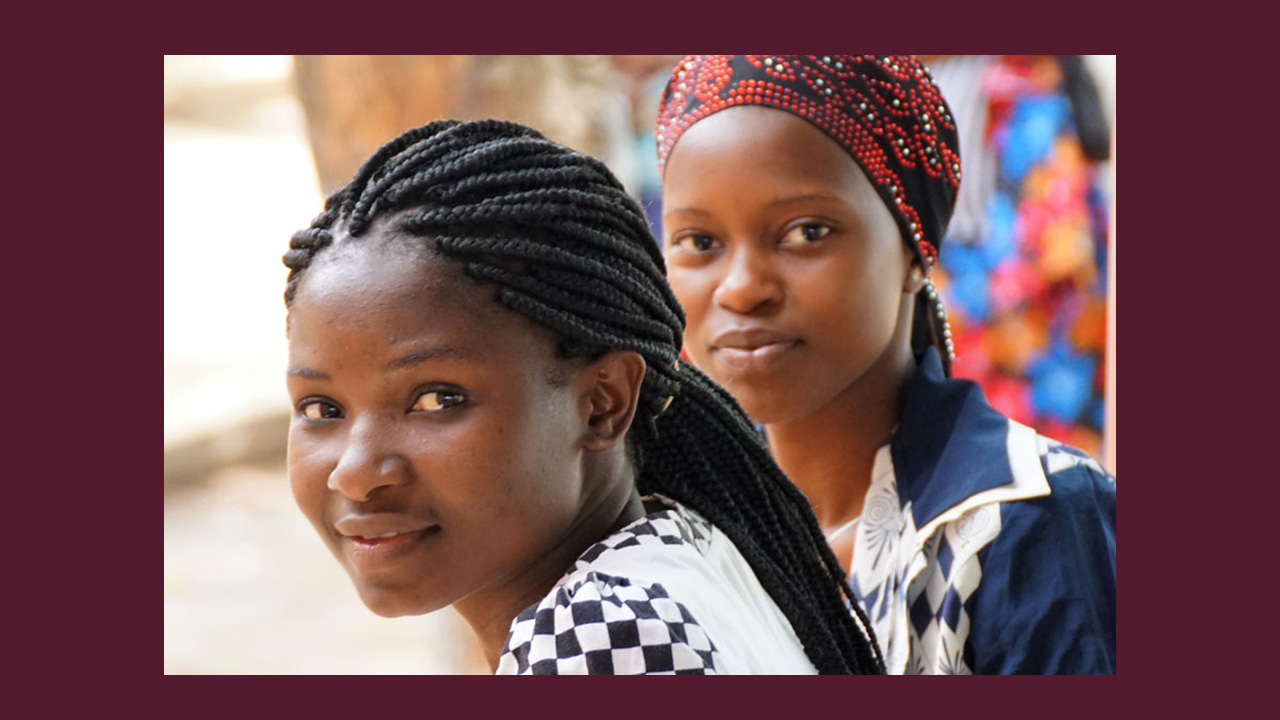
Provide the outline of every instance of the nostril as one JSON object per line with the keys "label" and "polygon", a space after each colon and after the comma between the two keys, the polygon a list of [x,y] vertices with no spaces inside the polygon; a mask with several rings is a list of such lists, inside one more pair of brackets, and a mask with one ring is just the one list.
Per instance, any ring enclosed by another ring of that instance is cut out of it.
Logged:
{"label": "nostril", "polygon": [[773,283],[756,282],[751,284],[733,285],[722,285],[714,295],[715,302],[723,308],[742,315],[756,314],[780,303],[783,295],[779,287]]}
{"label": "nostril", "polygon": [[739,251],[731,260],[730,266],[713,293],[713,299],[717,305],[739,314],[755,314],[782,301],[784,293],[783,287],[769,262],[770,258],[748,251]]}
{"label": "nostril", "polygon": [[386,454],[355,450],[351,450],[343,456],[328,476],[327,485],[330,490],[340,493],[354,502],[362,502],[368,499],[381,488],[401,484],[407,481],[409,467],[404,458],[394,454]]}

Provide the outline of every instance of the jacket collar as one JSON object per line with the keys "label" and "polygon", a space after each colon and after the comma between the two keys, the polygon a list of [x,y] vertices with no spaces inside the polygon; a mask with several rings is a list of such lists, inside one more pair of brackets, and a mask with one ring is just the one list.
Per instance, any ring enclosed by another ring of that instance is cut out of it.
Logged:
{"label": "jacket collar", "polygon": [[1040,465],[1035,432],[1002,416],[988,404],[980,387],[972,381],[945,378],[937,350],[931,346],[918,361],[918,370],[908,386],[902,418],[889,446],[902,507],[910,506],[916,528],[923,528],[944,514],[955,517],[980,501],[973,496],[981,495],[983,502],[1048,495],[1049,488]]}

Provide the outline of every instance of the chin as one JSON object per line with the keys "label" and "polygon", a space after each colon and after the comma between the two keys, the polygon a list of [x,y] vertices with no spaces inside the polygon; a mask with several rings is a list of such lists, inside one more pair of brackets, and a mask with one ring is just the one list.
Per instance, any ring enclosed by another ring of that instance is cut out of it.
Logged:
{"label": "chin", "polygon": [[770,425],[798,420],[818,412],[839,394],[828,387],[819,387],[809,383],[800,383],[792,379],[783,379],[776,383],[767,384],[756,382],[750,384],[735,380],[733,385],[723,385],[737,401],[753,422],[759,425]]}
{"label": "chin", "polygon": [[767,425],[786,421],[804,415],[804,408],[799,407],[795,401],[794,394],[784,389],[776,389],[751,386],[736,382],[730,386],[725,386],[735,398],[754,423],[761,425]]}
{"label": "chin", "polygon": [[400,589],[363,586],[357,583],[356,589],[361,600],[371,612],[379,616],[388,618],[423,615],[446,607],[451,603],[423,597],[419,594]]}

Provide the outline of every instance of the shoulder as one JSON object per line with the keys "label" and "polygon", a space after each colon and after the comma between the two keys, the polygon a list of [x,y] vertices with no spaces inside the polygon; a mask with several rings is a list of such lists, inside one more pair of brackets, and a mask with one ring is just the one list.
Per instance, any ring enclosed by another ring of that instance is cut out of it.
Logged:
{"label": "shoulder", "polygon": [[1045,474],[1052,484],[1055,480],[1059,482],[1078,483],[1089,482],[1106,489],[1114,496],[1116,480],[1090,455],[1079,449],[1041,435],[1036,436],[1036,451]]}
{"label": "shoulder", "polygon": [[1000,503],[1000,532],[980,555],[982,581],[972,600],[974,613],[971,640],[976,672],[1115,672],[1116,538],[1116,481],[1084,452],[1041,436],[1038,440],[1039,457],[1050,491],[1048,495]]}
{"label": "shoulder", "polygon": [[514,621],[496,674],[716,674],[717,648],[685,606],[670,596],[661,584],[634,584],[626,578],[589,571],[572,575],[573,580],[561,585],[539,603],[523,611]]}
{"label": "shoulder", "polygon": [[1044,496],[1002,505],[1003,519],[1010,533],[1005,542],[1017,539],[1024,532],[1038,530],[1040,535],[1049,530],[1076,535],[1102,534],[1108,537],[1114,555],[1116,516],[1116,480],[1085,452],[1049,438],[1037,436],[1037,455],[1050,491]]}
{"label": "shoulder", "polygon": [[696,511],[655,494],[649,497],[667,508],[652,512],[593,545],[583,552],[569,572],[569,579],[591,570],[599,570],[601,565],[608,567],[624,566],[633,567],[639,562],[645,562],[657,555],[688,551],[703,555],[707,554],[713,535],[717,532],[712,524]]}
{"label": "shoulder", "polygon": [[1116,482],[1099,464],[1082,451],[1046,438],[1038,437],[1039,458],[1049,490],[1048,494],[999,503],[1000,528],[998,534],[987,549],[987,559],[984,563],[984,578],[1005,573],[1017,574],[1024,583],[1037,576],[1044,588],[1055,588],[1068,595],[1083,593],[1100,579],[1109,579],[1110,592],[1114,595],[1116,540]]}

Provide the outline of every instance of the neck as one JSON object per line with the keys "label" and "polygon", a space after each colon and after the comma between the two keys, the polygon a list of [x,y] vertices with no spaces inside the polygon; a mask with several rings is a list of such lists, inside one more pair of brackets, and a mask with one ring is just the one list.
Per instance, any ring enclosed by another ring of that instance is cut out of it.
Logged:
{"label": "neck", "polygon": [[871,477],[876,453],[891,437],[900,420],[907,385],[916,368],[908,345],[903,344],[901,353],[895,349],[886,353],[865,373],[825,405],[806,415],[766,426],[769,446],[779,466],[807,497],[822,527],[832,529],[860,514]]}
{"label": "neck", "polygon": [[598,478],[600,482],[583,483],[588,487],[612,488],[608,493],[586,500],[583,511],[559,542],[553,543],[549,550],[518,570],[516,574],[479,590],[452,605],[468,623],[479,638],[482,650],[492,672],[496,670],[514,618],[528,607],[542,600],[584,551],[613,532],[643,516],[644,509],[635,485],[634,470],[624,462],[609,469],[616,477]]}

